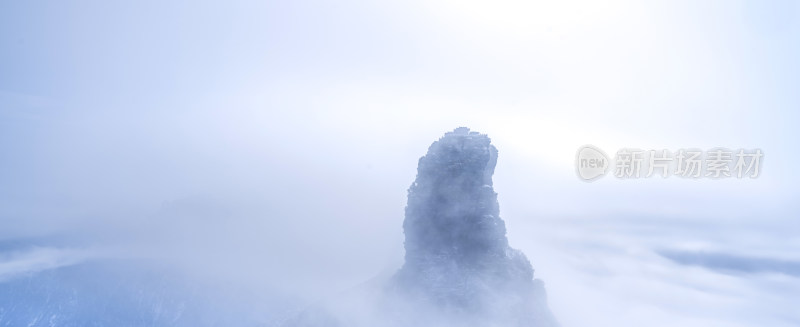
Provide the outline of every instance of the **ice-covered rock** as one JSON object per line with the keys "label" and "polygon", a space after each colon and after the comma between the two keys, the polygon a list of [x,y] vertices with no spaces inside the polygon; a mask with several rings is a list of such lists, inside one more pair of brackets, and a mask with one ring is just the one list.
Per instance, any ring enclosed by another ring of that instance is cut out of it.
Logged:
{"label": "ice-covered rock", "polygon": [[414,302],[423,303],[434,309],[425,312],[441,312],[454,317],[461,322],[463,317],[471,317],[467,321],[475,325],[529,326],[556,326],[555,321],[547,307],[543,283],[533,278],[533,268],[523,253],[509,246],[504,222],[499,215],[499,207],[492,179],[498,155],[488,136],[462,127],[449,132],[430,146],[426,155],[419,160],[417,177],[408,192],[408,199],[403,226],[405,235],[405,263],[392,280],[393,291]]}
{"label": "ice-covered rock", "polygon": [[499,207],[492,179],[498,155],[488,136],[462,127],[449,132],[430,146],[426,155],[420,158],[416,178],[408,191],[408,198],[403,225],[405,237],[405,263],[395,275],[379,282],[373,281],[366,287],[338,298],[326,306],[309,310],[289,324],[293,326],[463,326],[546,327],[558,326],[547,306],[543,282],[534,278],[531,264],[523,253],[509,246],[504,222],[499,216]]}

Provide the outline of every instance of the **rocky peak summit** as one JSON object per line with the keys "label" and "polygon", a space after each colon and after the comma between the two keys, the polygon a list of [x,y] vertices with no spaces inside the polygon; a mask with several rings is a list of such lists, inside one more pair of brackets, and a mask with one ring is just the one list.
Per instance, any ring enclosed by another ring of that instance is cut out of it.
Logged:
{"label": "rocky peak summit", "polygon": [[[446,316],[452,314],[453,320],[446,318],[436,324],[483,326],[558,326],[546,304],[546,296],[542,281],[533,278],[533,268],[523,252],[509,247],[505,224],[499,215],[499,206],[492,179],[498,156],[498,152],[487,135],[461,127],[446,134],[430,146],[426,155],[419,160],[417,177],[408,191],[408,199],[403,226],[405,237],[405,264],[395,275],[393,285],[395,290],[417,303],[425,303]],[[422,318],[414,323],[425,325],[429,323]]]}
{"label": "rocky peak summit", "polygon": [[405,237],[405,263],[394,275],[387,279],[377,279],[320,308],[309,310],[284,325],[293,327],[342,326],[374,326],[401,327],[407,326],[472,327],[504,326],[509,327],[556,327],[557,323],[547,307],[544,286],[540,280],[534,279],[531,264],[523,253],[509,246],[504,222],[499,216],[499,204],[491,181],[499,153],[488,136],[460,127],[446,134],[430,146],[426,155],[419,159],[416,179],[408,190],[408,198],[403,225]]}
{"label": "rocky peak summit", "polygon": [[408,192],[408,200],[403,227],[405,235],[406,265],[413,266],[422,265],[432,257],[446,257],[461,264],[470,265],[476,264],[486,257],[503,255],[508,244],[504,222],[499,217],[499,205],[492,184],[492,177],[497,160],[498,150],[491,144],[488,136],[462,127],[446,134],[431,145],[426,155],[419,160],[417,177]]}

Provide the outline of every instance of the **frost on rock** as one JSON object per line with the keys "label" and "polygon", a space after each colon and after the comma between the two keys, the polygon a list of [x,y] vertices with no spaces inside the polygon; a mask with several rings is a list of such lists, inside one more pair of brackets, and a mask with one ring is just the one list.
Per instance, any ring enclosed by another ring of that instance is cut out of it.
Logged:
{"label": "frost on rock", "polygon": [[492,180],[498,154],[488,136],[462,127],[449,132],[430,146],[426,155],[420,158],[416,179],[408,191],[408,199],[403,226],[405,237],[405,263],[393,276],[336,299],[323,307],[308,310],[288,324],[292,326],[462,326],[549,327],[558,325],[547,306],[543,282],[534,278],[531,264],[523,253],[509,246],[504,222],[499,216],[499,207]]}
{"label": "frost on rock", "polygon": [[448,133],[431,145],[426,155],[419,160],[417,177],[408,192],[408,199],[403,226],[405,237],[405,263],[390,282],[391,291],[418,303],[425,303],[435,313],[442,313],[446,321],[448,316],[467,318],[471,325],[531,326],[557,326],[547,307],[543,282],[534,279],[531,264],[523,253],[509,246],[504,222],[499,216],[499,207],[492,180],[498,154],[488,136],[462,127]]}

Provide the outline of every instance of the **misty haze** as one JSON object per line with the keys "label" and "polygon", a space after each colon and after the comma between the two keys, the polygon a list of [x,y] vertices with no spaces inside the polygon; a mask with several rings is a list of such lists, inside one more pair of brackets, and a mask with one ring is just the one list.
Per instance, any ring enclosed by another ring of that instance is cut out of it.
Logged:
{"label": "misty haze", "polygon": [[[536,0],[278,1],[41,1],[0,1],[0,326],[160,326],[374,327],[425,326],[800,327],[800,252],[799,153],[800,6],[790,1],[540,1]],[[677,166],[685,151],[703,151],[702,170],[690,176]],[[757,176],[736,174],[740,149],[760,157]],[[653,153],[673,161],[651,173]],[[728,155],[711,161],[712,149]]]}

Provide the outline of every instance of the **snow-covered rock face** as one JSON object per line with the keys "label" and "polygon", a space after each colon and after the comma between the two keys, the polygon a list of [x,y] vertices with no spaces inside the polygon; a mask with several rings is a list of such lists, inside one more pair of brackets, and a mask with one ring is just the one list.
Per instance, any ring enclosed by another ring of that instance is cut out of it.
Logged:
{"label": "snow-covered rock face", "polygon": [[409,190],[404,224],[406,259],[406,265],[410,267],[425,266],[432,258],[445,257],[462,265],[476,265],[489,257],[503,255],[507,245],[505,225],[500,218],[497,196],[492,187],[492,179],[497,157],[497,150],[486,135],[460,128],[449,133],[431,145],[426,155],[419,160],[418,175]]}
{"label": "snow-covered rock face", "polygon": [[[391,289],[412,302],[425,303],[428,312],[447,322],[452,314],[454,326],[467,321],[472,325],[533,326],[556,326],[555,321],[547,308],[543,283],[533,279],[533,269],[523,253],[508,246],[504,221],[499,217],[499,206],[492,182],[498,151],[490,142],[489,137],[462,127],[448,133],[431,145],[426,155],[419,160],[418,174],[409,191],[404,223],[406,262],[392,280]],[[426,324],[424,318],[414,323]]]}
{"label": "snow-covered rock face", "polygon": [[462,127],[450,132],[431,145],[426,155],[419,160],[418,175],[409,190],[404,224],[406,256],[404,266],[389,279],[375,279],[368,283],[318,307],[310,309],[284,325],[293,327],[340,326],[398,327],[417,326],[456,327],[485,327],[492,326],[515,327],[552,327],[558,325],[547,307],[543,283],[533,278],[533,268],[523,253],[508,246],[504,221],[500,219],[497,197],[492,185],[492,177],[496,163],[498,152],[487,136]]}

